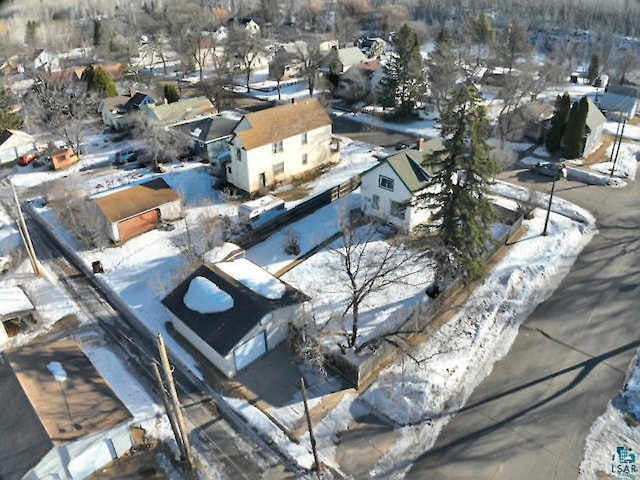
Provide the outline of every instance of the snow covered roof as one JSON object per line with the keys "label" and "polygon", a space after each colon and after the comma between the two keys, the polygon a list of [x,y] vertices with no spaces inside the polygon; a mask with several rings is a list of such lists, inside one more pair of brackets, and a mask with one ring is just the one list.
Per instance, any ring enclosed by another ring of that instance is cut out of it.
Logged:
{"label": "snow covered roof", "polygon": [[0,478],[20,478],[36,465],[52,447],[79,439],[86,436],[107,430],[130,420],[132,416],[75,342],[69,338],[52,343],[31,345],[10,353],[7,361],[0,361],[0,401],[3,407],[0,411]]}
{"label": "snow covered roof", "polygon": [[230,262],[224,262],[216,264],[216,267],[239,282],[246,287],[266,298],[271,299],[281,299],[286,292],[286,287],[284,283],[262,268],[245,258],[241,258]]}
{"label": "snow covered roof", "polygon": [[[231,352],[249,331],[258,324],[263,317],[278,309],[306,301],[309,297],[274,277],[272,279],[284,286],[284,293],[278,298],[266,297],[241,283],[216,265],[202,265],[175,288],[162,302],[175,316],[222,356]],[[233,307],[223,311],[202,313],[190,308],[185,302],[185,297],[194,279],[198,277],[208,280],[230,297],[233,302]],[[264,277],[251,280],[252,287],[273,297],[278,289],[269,282],[263,282]],[[223,267],[233,273],[237,273],[244,281],[248,281],[245,272],[256,272],[242,261],[238,266],[231,267],[227,264]],[[224,262],[230,264],[236,262]]]}
{"label": "snow covered roof", "polygon": [[7,287],[0,289],[0,320],[7,320],[16,316],[22,313],[34,310],[34,306],[33,305],[23,290],[19,286]]}
{"label": "snow covered roof", "polygon": [[166,104],[149,104],[144,107],[144,111],[148,117],[166,124],[181,122],[204,115],[217,113],[215,108],[211,102],[207,97],[201,96]]}
{"label": "snow covered roof", "polygon": [[222,139],[231,136],[233,129],[237,125],[238,120],[216,115],[216,116],[201,118],[176,125],[174,128],[187,135],[191,138],[205,143]]}
{"label": "snow covered roof", "polygon": [[235,133],[246,150],[251,149],[272,143],[328,125],[331,125],[332,121],[324,108],[316,98],[308,99],[266,109],[256,112],[248,113],[245,118],[252,128]]}

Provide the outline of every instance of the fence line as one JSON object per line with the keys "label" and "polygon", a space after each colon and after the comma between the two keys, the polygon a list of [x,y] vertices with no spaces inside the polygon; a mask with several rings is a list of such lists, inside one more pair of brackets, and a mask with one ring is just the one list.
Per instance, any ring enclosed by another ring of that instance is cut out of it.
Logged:
{"label": "fence line", "polygon": [[359,176],[355,176],[337,186],[322,192],[306,201],[302,202],[266,224],[248,232],[239,239],[234,242],[242,248],[247,249],[262,241],[279,229],[296,221],[321,208],[347,195],[357,188],[360,184],[360,180]]}

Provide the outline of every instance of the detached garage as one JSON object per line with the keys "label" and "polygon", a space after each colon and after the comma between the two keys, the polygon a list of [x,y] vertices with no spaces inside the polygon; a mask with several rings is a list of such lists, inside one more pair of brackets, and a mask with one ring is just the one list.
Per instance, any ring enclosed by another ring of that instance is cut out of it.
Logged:
{"label": "detached garage", "polygon": [[248,260],[242,258],[232,261],[201,265],[162,301],[172,314],[173,327],[229,379],[278,345],[288,337],[290,323],[301,314],[302,305],[309,299],[305,295]]}
{"label": "detached garage", "polygon": [[23,155],[28,152],[36,150],[36,145],[34,137],[24,132],[16,130],[6,129],[0,133],[0,164],[18,160]]}
{"label": "detached garage", "polygon": [[180,197],[161,177],[153,180],[106,195],[94,199],[95,203],[104,219],[106,236],[115,243],[123,243],[132,238],[153,229],[163,220],[174,220],[181,217],[182,211]]}

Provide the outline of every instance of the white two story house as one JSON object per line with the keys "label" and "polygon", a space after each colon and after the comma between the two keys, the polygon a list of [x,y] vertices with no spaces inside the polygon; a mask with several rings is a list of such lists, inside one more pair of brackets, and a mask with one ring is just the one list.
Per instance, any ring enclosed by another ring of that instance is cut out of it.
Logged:
{"label": "white two story house", "polygon": [[240,190],[252,195],[279,182],[283,182],[316,168],[331,161],[331,146],[332,122],[324,108],[317,99],[311,98],[247,114],[241,119],[234,129],[230,142],[230,160],[226,168],[226,177],[228,182]]}
{"label": "white two story house", "polygon": [[430,210],[416,206],[414,199],[417,194],[427,188],[430,176],[420,164],[424,159],[424,153],[420,151],[411,149],[404,149],[388,157],[381,159],[379,163],[361,174],[361,188],[363,199],[362,209],[366,215],[380,220],[406,233],[416,226],[427,221],[431,214]]}

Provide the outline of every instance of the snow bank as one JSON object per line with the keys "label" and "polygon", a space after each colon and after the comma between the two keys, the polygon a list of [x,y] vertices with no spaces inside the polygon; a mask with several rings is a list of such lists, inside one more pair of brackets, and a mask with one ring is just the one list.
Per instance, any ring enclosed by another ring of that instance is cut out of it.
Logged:
{"label": "snow bank", "polygon": [[475,388],[491,371],[493,364],[507,353],[517,335],[519,326],[538,305],[551,295],[568,272],[576,257],[593,236],[594,231],[568,218],[555,214],[551,215],[549,233],[546,237],[540,236],[544,221],[544,211],[538,209],[534,219],[523,222],[527,232],[524,236],[526,246],[519,242],[507,250],[504,258],[495,268],[483,285],[478,286],[462,310],[443,327],[429,333],[429,338],[411,354],[420,360],[419,364],[407,360],[401,365],[395,365],[383,371],[361,398],[372,410],[380,412],[405,427],[401,428],[401,438],[380,460],[375,468],[376,475],[383,478],[391,472],[397,473],[410,465],[416,456],[432,447],[442,429],[458,409],[462,407]]}

